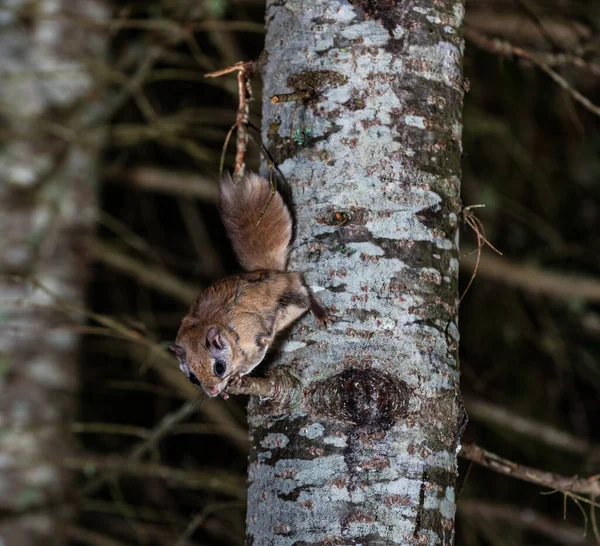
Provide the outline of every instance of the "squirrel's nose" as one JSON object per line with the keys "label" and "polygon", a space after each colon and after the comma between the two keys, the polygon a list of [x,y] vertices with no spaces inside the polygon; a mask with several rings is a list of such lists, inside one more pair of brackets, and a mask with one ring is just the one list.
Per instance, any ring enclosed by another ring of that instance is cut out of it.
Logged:
{"label": "squirrel's nose", "polygon": [[220,388],[217,386],[207,390],[207,394],[212,397],[214,397],[218,396],[220,392]]}

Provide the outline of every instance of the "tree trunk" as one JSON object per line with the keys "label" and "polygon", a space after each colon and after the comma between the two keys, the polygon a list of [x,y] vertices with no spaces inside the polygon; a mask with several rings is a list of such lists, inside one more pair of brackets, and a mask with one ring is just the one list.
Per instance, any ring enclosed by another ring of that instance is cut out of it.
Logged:
{"label": "tree trunk", "polygon": [[368,544],[451,544],[454,536],[456,457],[465,416],[459,393],[457,309],[458,239],[462,98],[462,2],[445,0],[380,1],[362,0],[289,0],[284,3],[268,0],[264,64],[263,137],[290,185],[297,216],[297,233],[291,268],[305,271],[308,282],[338,318],[333,326],[321,331],[307,317],[284,342],[275,369],[290,372],[285,401],[252,401],[250,405],[251,448],[247,544],[259,545]]}
{"label": "tree trunk", "polygon": [[62,466],[62,459],[74,448],[69,428],[76,408],[78,337],[73,331],[73,318],[68,306],[85,307],[84,294],[87,264],[82,240],[92,229],[96,203],[97,164],[100,139],[83,132],[82,120],[100,96],[103,85],[99,80],[107,42],[106,36],[98,33],[94,24],[109,17],[107,0],[70,1],[66,0],[13,0],[0,10],[0,167],[0,546],[23,546],[65,543],[65,526],[72,514],[65,504],[72,483]]}

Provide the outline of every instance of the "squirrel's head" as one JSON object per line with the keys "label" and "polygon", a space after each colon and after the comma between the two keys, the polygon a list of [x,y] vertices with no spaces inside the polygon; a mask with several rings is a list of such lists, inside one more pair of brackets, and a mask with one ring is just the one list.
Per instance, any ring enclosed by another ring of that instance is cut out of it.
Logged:
{"label": "squirrel's head", "polygon": [[168,346],[176,355],[179,361],[180,368],[192,384],[202,388],[205,393],[212,397],[218,396],[226,387],[234,370],[233,362],[232,345],[228,337],[228,333],[214,326],[202,329],[198,326],[180,330],[176,343]]}

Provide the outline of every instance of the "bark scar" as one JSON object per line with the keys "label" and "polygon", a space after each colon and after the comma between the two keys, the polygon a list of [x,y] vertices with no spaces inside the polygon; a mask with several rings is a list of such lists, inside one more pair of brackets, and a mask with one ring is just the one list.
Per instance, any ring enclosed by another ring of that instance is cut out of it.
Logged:
{"label": "bark scar", "polygon": [[376,369],[369,368],[345,370],[327,379],[317,382],[311,391],[312,407],[317,414],[327,416],[367,430],[387,430],[406,415],[410,393],[408,386],[405,382],[396,378],[390,374]]}

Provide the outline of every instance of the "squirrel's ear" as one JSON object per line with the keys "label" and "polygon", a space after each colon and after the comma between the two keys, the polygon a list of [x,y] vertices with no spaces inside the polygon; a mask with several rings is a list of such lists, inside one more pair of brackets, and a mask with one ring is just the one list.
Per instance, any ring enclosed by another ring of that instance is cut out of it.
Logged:
{"label": "squirrel's ear", "polygon": [[176,343],[169,343],[168,345],[167,343],[167,348],[174,353],[180,358],[185,358],[186,353],[185,348],[180,345]]}
{"label": "squirrel's ear", "polygon": [[208,347],[212,347],[218,350],[223,350],[223,341],[217,329],[212,326],[208,331],[206,337]]}

